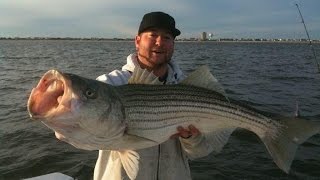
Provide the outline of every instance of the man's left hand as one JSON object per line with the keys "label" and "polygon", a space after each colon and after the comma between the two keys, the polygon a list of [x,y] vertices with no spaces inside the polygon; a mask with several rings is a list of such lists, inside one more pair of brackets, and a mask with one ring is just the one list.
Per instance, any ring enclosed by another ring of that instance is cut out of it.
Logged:
{"label": "man's left hand", "polygon": [[172,135],[171,138],[174,138],[181,137],[185,139],[187,139],[193,136],[197,136],[201,133],[200,132],[195,126],[191,125],[189,125],[188,128],[183,128],[182,126],[178,126],[177,129],[178,133]]}

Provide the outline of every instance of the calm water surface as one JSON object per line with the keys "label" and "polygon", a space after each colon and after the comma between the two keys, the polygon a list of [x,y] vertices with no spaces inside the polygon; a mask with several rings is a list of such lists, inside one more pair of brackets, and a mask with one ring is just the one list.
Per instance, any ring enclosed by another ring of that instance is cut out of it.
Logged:
{"label": "calm water surface", "polygon": [[[36,85],[41,76],[49,69],[58,69],[62,71],[76,74],[93,79],[102,74],[120,68],[126,61],[126,56],[135,50],[133,42],[83,41],[48,41],[44,40],[34,41],[14,41],[0,40],[0,47],[0,179],[18,179],[32,177],[54,172],[61,172],[79,179],[91,179],[95,162],[97,157],[97,151],[89,151],[79,150],[65,143],[55,139],[53,132],[40,123],[31,121],[27,113],[26,103],[32,87]],[[285,43],[228,43],[206,42],[177,42],[174,58],[181,66],[186,75],[200,65],[208,65],[216,77],[224,87],[229,96],[264,111],[293,117],[297,101],[302,115],[307,120],[320,122],[320,75],[317,71],[310,49],[307,44]],[[201,159],[191,161],[192,175],[194,179],[314,179],[320,179],[320,136],[316,135],[300,146],[298,150],[289,175],[285,174],[275,165],[262,142],[252,133],[239,130],[234,133],[221,153],[217,155],[213,154]],[[320,44],[314,44],[316,51],[320,55]]]}

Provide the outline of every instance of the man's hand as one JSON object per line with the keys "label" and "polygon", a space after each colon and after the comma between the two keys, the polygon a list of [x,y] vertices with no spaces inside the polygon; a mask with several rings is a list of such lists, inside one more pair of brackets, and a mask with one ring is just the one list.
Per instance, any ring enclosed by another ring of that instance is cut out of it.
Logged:
{"label": "man's hand", "polygon": [[187,129],[183,128],[182,126],[178,126],[177,129],[178,133],[172,135],[171,138],[174,138],[181,137],[185,139],[192,137],[192,136],[196,136],[200,134],[200,132],[195,126],[191,125],[189,125]]}

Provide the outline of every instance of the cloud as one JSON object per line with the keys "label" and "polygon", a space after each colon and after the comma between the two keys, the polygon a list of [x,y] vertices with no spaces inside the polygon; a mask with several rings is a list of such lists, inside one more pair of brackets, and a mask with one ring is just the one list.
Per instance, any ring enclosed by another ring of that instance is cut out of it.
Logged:
{"label": "cloud", "polygon": [[[85,1],[69,0],[68,1],[62,0],[22,0],[18,1],[2,0],[0,4],[0,28],[7,29],[15,29],[20,28],[35,32],[34,34],[57,34],[56,31],[63,32],[63,28],[65,30],[65,34],[69,36],[83,34],[94,36],[98,33],[107,36],[126,36],[133,36],[136,32],[142,16],[145,13],[149,11],[164,11],[172,13],[176,13],[183,12],[188,10],[185,5],[181,5],[180,1],[169,0],[157,1],[152,2],[145,0],[126,1],[120,0],[110,0],[106,1],[98,0]],[[78,28],[75,33],[72,28]],[[142,4],[148,4],[147,7],[140,5]],[[32,34],[32,32],[25,32],[28,34]],[[170,4],[169,8],[166,6]]]}
{"label": "cloud", "polygon": [[[182,32],[181,37],[193,36],[197,36],[203,31],[213,32],[222,36],[248,34],[249,31],[257,34],[266,32],[275,34],[279,31],[294,31],[297,29],[290,29],[300,22],[297,10],[294,4],[291,0],[285,0],[281,1],[275,0],[218,0],[214,1],[210,0],[195,1],[191,0],[164,0],[160,1],[138,0],[131,1],[117,0],[93,0],[89,1],[67,0],[0,0],[0,36],[44,36],[48,35],[52,36],[91,37],[132,37],[136,34],[141,18],[146,12],[155,11],[163,11],[172,15],[176,20],[177,26]],[[318,24],[320,15],[317,9],[320,5],[320,2],[316,0],[303,1],[301,9],[308,24],[311,30],[320,29]]]}

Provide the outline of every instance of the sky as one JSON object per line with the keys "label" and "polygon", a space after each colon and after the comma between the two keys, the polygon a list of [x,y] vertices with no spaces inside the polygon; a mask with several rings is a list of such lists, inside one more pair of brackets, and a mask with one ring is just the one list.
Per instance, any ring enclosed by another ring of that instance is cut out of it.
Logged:
{"label": "sky", "polygon": [[99,38],[134,38],[137,32],[139,24],[144,14],[153,11],[162,11],[167,13],[175,18],[177,27],[183,33],[177,38],[189,38],[193,37],[198,38],[201,32],[212,33],[214,38],[287,38],[295,39],[307,38],[298,10],[295,4],[298,4],[304,18],[309,33],[312,39],[320,39],[320,0],[159,0],[155,1],[151,0],[0,0],[0,37],[63,37],[86,38],[96,37]]}

